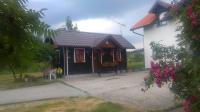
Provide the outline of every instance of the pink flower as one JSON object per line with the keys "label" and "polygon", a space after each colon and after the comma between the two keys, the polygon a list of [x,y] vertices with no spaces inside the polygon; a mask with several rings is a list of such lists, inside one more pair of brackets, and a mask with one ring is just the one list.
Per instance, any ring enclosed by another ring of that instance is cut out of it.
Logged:
{"label": "pink flower", "polygon": [[166,65],[164,69],[164,74],[165,78],[169,78],[170,74],[170,70],[168,65]]}
{"label": "pink flower", "polygon": [[183,104],[185,112],[192,112],[191,107],[192,104],[196,101],[197,101],[197,97],[195,96],[189,96],[191,97],[187,97],[183,102]]}
{"label": "pink flower", "polygon": [[187,8],[187,14],[190,18],[193,13],[193,9],[192,5],[189,5]]}
{"label": "pink flower", "polygon": [[149,78],[146,77],[144,77],[144,81],[145,81]]}
{"label": "pink flower", "polygon": [[198,26],[198,22],[197,17],[193,9],[192,5],[189,5],[187,8],[187,12],[188,20],[189,18],[193,27],[194,27]]}
{"label": "pink flower", "polygon": [[159,68],[158,68],[154,70],[154,76],[156,77],[160,77],[161,76],[161,72]]}
{"label": "pink flower", "polygon": [[157,78],[156,81],[157,86],[160,88],[161,88],[162,84],[162,80],[159,78]]}

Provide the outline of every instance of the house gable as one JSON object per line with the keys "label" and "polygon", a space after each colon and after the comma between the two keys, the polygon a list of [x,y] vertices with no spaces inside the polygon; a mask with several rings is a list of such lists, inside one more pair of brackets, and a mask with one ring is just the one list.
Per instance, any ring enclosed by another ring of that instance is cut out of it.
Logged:
{"label": "house gable", "polygon": [[161,20],[161,22],[164,21],[171,19],[171,17],[169,13],[169,9],[171,8],[171,4],[166,3],[161,1],[157,1],[150,10],[148,14],[134,25],[133,26],[131,29],[132,30],[138,29],[144,27],[151,25],[156,22],[159,23]]}
{"label": "house gable", "polygon": [[103,40],[99,42],[96,46],[98,48],[124,48],[119,44],[121,43],[117,43],[119,42],[115,40],[112,36],[109,36],[107,37]]}

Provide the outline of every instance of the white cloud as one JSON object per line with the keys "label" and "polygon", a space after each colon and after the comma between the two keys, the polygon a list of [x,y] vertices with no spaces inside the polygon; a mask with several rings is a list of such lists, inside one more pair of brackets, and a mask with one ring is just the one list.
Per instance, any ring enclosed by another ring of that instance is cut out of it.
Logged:
{"label": "white cloud", "polygon": [[110,33],[119,34],[119,29],[117,24],[110,20],[102,18],[99,18],[95,19],[89,19],[77,21],[74,22],[77,23],[78,27],[80,31],[92,32],[105,33]]}
{"label": "white cloud", "polygon": [[[112,21],[108,19],[102,18],[97,18],[95,19],[87,19],[76,21],[74,21],[74,24],[77,24],[78,28],[80,31],[89,32],[105,33],[117,34],[120,34],[120,29],[118,25],[119,24],[117,24]],[[51,27],[54,29],[56,29],[65,27],[65,22],[61,22],[61,23],[56,24]]]}
{"label": "white cloud", "polygon": [[[126,27],[121,27],[122,33],[123,33],[123,37],[124,37],[130,42],[135,44],[136,48],[142,48],[142,37],[139,36],[134,34],[130,31],[130,29],[134,23],[135,24],[138,21],[144,16],[148,13],[148,9],[152,6],[149,4],[148,4],[136,10],[131,10],[124,14],[119,17],[101,18],[94,18],[84,19],[76,21],[73,22],[78,25],[78,29],[81,31],[90,32],[107,33],[116,34],[121,34],[120,31],[120,25],[115,22],[118,22],[126,25]],[[65,26],[65,22],[62,22],[52,26],[52,28],[56,29],[58,28],[62,28]],[[135,31],[142,34],[143,33],[142,29]]]}
{"label": "white cloud", "polygon": [[65,22],[61,22],[57,24],[50,26],[54,29],[63,28],[65,27]]}

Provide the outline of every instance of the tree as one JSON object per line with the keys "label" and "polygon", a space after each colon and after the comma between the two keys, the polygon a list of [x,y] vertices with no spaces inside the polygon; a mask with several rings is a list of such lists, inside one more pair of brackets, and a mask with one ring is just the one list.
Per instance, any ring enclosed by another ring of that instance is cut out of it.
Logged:
{"label": "tree", "polygon": [[162,45],[158,43],[152,43],[151,45],[155,55],[154,57],[154,61],[152,61],[149,76],[144,78],[146,86],[146,89],[150,88],[155,82],[159,88],[160,87],[168,82],[170,84],[170,88],[179,98],[183,99],[183,104],[185,112],[199,112],[200,108],[200,64],[199,66],[200,60],[200,5],[200,0],[181,0],[180,2],[176,2],[173,4],[172,11],[176,19],[182,24],[176,29],[181,32],[178,36],[179,45],[180,49],[177,49],[173,47],[167,47]]}
{"label": "tree", "polygon": [[74,26],[72,21],[70,17],[68,16],[66,19],[66,29],[69,31],[78,31],[78,27],[76,23],[75,25],[76,26]]}
{"label": "tree", "polygon": [[[0,30],[0,67],[6,67],[8,66],[12,73],[15,80],[19,79],[21,80],[22,79],[23,71],[24,71],[28,68],[30,64],[34,62],[34,56],[35,56],[34,52],[32,52],[37,46],[38,38],[44,35],[44,37],[50,36],[54,36],[55,32],[49,28],[49,26],[43,22],[41,22],[41,19],[44,15],[43,11],[47,9],[41,9],[40,11],[36,11],[31,9],[27,9],[26,6],[28,0],[0,0],[0,25],[1,23]],[[17,77],[17,73],[20,73],[19,77]]]}

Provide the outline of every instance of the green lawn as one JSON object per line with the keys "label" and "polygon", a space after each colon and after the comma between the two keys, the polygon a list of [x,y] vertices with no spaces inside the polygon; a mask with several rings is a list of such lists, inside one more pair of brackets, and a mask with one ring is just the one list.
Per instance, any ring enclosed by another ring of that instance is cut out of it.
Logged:
{"label": "green lawn", "polygon": [[144,68],[144,62],[140,61],[142,62],[133,61],[129,61],[128,64],[128,69],[133,69],[133,70],[137,69],[141,69]]}
{"label": "green lawn", "polygon": [[108,102],[106,102],[102,100],[90,97],[86,98],[68,98],[52,100],[37,101],[26,103],[12,105],[4,106],[0,106],[0,112],[142,112],[138,110],[133,108],[127,107],[123,105],[116,104]]}
{"label": "green lawn", "polygon": [[0,73],[0,90],[11,89],[26,87],[34,86],[38,85],[42,85],[51,83],[56,82],[56,80],[54,81],[45,80],[42,78],[42,74],[38,72],[34,73],[28,73],[26,74],[34,78],[34,80],[26,82],[24,81],[14,81],[13,78],[12,74],[8,73]]}
{"label": "green lawn", "polygon": [[144,60],[144,55],[140,54],[138,55],[137,53],[137,55],[130,52],[129,54],[128,52],[128,62],[127,66],[128,64],[128,69],[135,70],[136,70],[140,69],[138,70],[143,69],[145,68],[144,65],[145,67]]}

